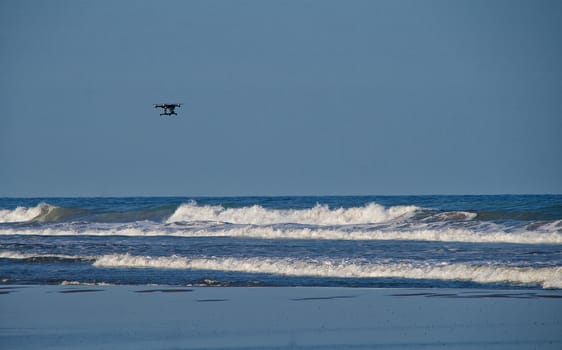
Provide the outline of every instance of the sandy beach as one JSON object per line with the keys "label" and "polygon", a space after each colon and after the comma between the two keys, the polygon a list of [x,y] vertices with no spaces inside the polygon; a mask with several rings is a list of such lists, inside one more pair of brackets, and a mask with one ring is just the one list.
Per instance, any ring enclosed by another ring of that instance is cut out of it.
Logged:
{"label": "sandy beach", "polygon": [[2,349],[307,349],[371,349],[375,348],[410,349],[534,349],[560,349],[562,345],[562,295],[560,291],[532,290],[400,289],[320,288],[254,288],[127,286],[5,286],[0,289],[0,342]]}

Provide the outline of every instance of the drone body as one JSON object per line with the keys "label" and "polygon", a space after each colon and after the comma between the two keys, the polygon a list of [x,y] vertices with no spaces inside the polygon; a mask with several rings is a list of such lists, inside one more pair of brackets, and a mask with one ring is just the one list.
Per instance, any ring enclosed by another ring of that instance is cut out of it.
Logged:
{"label": "drone body", "polygon": [[161,108],[163,109],[163,113],[160,113],[161,116],[165,115],[166,116],[177,115],[176,111],[175,113],[175,108],[180,107],[181,107],[181,104],[170,104],[166,103],[164,104],[154,104],[154,107],[157,108]]}

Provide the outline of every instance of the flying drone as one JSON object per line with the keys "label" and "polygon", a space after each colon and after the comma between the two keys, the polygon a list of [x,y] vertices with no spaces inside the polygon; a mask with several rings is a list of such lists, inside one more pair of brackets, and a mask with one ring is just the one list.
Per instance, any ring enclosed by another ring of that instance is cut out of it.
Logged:
{"label": "flying drone", "polygon": [[160,113],[160,116],[166,115],[165,116],[177,115],[176,111],[175,113],[175,108],[181,107],[181,104],[170,104],[164,103],[166,104],[154,104],[154,107],[157,108],[161,108],[163,109],[163,113]]}

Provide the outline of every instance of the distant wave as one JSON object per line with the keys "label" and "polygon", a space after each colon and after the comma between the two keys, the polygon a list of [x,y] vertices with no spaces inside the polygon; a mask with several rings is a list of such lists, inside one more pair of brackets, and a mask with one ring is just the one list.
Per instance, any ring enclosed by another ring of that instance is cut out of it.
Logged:
{"label": "distant wave", "polygon": [[[0,235],[31,235],[58,236],[71,235],[116,236],[167,236],[190,237],[236,237],[260,239],[366,240],[405,240],[486,243],[547,244],[562,244],[562,220],[550,221],[537,221],[517,226],[506,226],[500,223],[474,221],[478,214],[464,211],[439,212],[414,206],[395,206],[387,207],[374,203],[348,208],[332,208],[322,205],[301,209],[271,209],[256,205],[229,209],[219,205],[199,205],[193,201],[176,207],[162,206],[122,212],[90,211],[78,208],[64,208],[43,203],[31,208],[20,207],[10,210],[0,210],[0,222],[8,223],[0,226]],[[9,224],[31,222],[31,225]]]}
{"label": "distant wave", "polygon": [[421,208],[414,206],[395,206],[387,208],[374,202],[361,207],[343,208],[330,208],[326,205],[318,204],[312,208],[302,209],[268,209],[258,205],[239,208],[225,208],[219,205],[199,205],[194,201],[181,205],[166,222],[170,223],[186,221],[215,221],[237,224],[245,224],[264,225],[284,223],[289,223],[319,225],[341,225],[378,223],[411,216]]}
{"label": "distant wave", "polygon": [[45,203],[41,203],[33,207],[23,207],[21,206],[11,210],[7,209],[0,209],[0,223],[13,223],[36,222],[44,223],[62,221],[84,214],[87,211],[77,208],[67,208],[55,206]]}
{"label": "distant wave", "polygon": [[41,203],[34,207],[29,207],[31,208],[21,206],[11,210],[9,209],[0,209],[0,223],[6,223],[27,222],[41,217],[49,214],[56,207],[49,205],[45,203]]}
{"label": "distant wave", "polygon": [[160,222],[171,215],[174,209],[170,209],[166,206],[130,211],[113,211],[99,210],[98,212],[81,208],[56,206],[45,203],[41,203],[33,207],[25,207],[21,206],[14,209],[0,209],[0,223],[18,223],[35,222],[39,223],[68,222],[80,221],[94,223],[130,223],[148,220],[156,222]]}
{"label": "distant wave", "polygon": [[166,257],[157,257],[135,256],[124,254],[99,256],[92,265],[100,267],[140,268],[207,270],[252,273],[262,273],[292,276],[326,277],[339,278],[392,278],[470,281],[478,283],[502,283],[539,285],[545,288],[562,288],[562,267],[535,268],[486,265],[448,264],[419,264],[403,263],[365,264],[350,262],[316,261],[309,261],[285,259],[250,258],[202,258],[192,259],[178,256]]}

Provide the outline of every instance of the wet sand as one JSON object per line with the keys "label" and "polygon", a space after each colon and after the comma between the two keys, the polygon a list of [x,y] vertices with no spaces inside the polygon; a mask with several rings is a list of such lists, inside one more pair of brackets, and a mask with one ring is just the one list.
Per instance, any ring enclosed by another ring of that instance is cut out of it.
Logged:
{"label": "wet sand", "polygon": [[398,289],[312,288],[264,288],[113,286],[2,286],[0,290],[0,348],[5,349],[380,349],[562,349],[562,291],[524,290]]}

